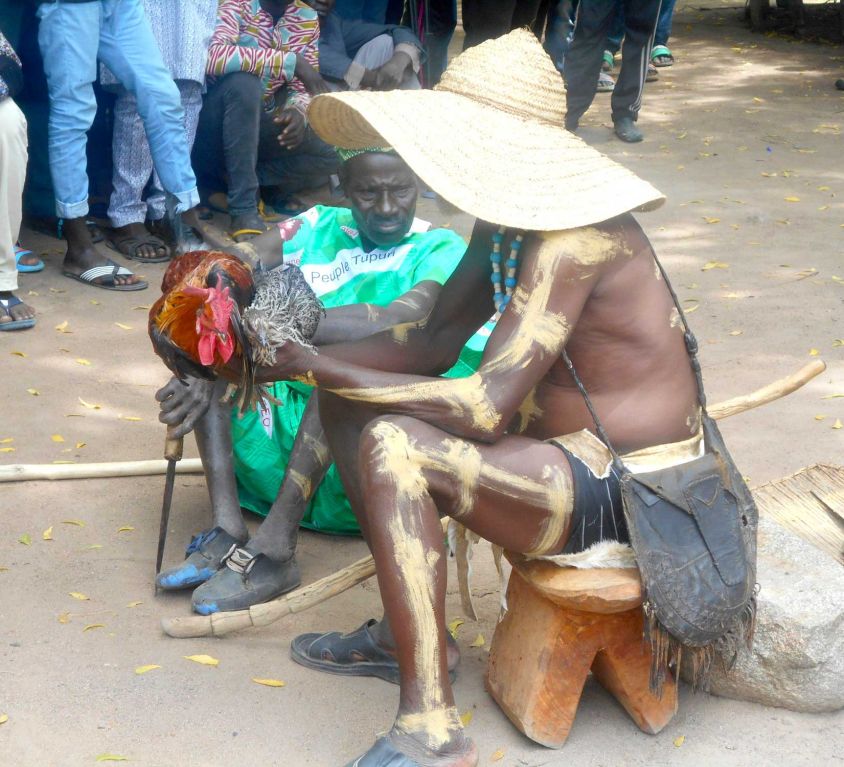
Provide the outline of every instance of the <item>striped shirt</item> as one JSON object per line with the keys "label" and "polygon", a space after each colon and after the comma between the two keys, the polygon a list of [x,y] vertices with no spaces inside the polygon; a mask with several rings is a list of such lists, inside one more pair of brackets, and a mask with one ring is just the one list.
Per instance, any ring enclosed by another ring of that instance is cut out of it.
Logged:
{"label": "striped shirt", "polygon": [[302,0],[292,0],[276,24],[270,14],[261,8],[260,0],[223,0],[218,7],[216,28],[211,40],[206,73],[212,77],[219,77],[234,72],[249,72],[261,78],[265,90],[264,105],[269,112],[275,105],[275,92],[283,86],[288,85],[288,94],[285,106],[292,106],[305,114],[311,98],[301,81],[295,77],[296,55],[301,54],[317,71],[319,66],[318,50],[319,24],[316,12]]}

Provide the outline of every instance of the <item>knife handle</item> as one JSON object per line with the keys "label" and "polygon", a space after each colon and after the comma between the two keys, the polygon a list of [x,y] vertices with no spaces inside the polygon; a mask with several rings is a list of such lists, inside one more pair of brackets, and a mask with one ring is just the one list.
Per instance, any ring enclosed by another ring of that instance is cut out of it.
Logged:
{"label": "knife handle", "polygon": [[175,438],[171,436],[172,431],[172,427],[168,427],[164,453],[165,459],[169,461],[177,461],[181,460],[183,452],[183,438],[179,437]]}

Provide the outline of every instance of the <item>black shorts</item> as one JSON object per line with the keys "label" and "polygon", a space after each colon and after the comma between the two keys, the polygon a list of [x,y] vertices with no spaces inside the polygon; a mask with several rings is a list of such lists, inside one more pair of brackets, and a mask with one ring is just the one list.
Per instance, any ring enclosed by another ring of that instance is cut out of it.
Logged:
{"label": "black shorts", "polygon": [[598,477],[582,460],[556,441],[549,441],[560,449],[568,460],[572,474],[574,495],[570,537],[560,554],[571,554],[580,552],[603,540],[608,540],[629,543],[629,536],[624,516],[619,477],[611,464],[607,477]]}

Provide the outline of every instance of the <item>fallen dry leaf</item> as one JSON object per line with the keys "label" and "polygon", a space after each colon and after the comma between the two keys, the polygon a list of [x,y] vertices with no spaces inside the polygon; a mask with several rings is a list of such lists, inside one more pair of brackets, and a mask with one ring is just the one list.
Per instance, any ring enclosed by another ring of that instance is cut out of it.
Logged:
{"label": "fallen dry leaf", "polygon": [[470,647],[483,647],[485,644],[485,639],[482,633],[478,633],[477,637],[470,643]]}
{"label": "fallen dry leaf", "polygon": [[77,442],[75,446],[76,449],[81,449],[85,447],[87,443],[83,442]]}
{"label": "fallen dry leaf", "polygon": [[710,217],[704,216],[703,218],[707,224],[714,224],[719,223],[721,219],[716,217]]}
{"label": "fallen dry leaf", "polygon": [[83,633],[95,629],[101,628],[105,628],[105,624],[99,623],[87,624],[83,629]]}
{"label": "fallen dry leaf", "polygon": [[33,388],[27,388],[27,393],[33,396],[40,396],[40,392],[37,389]]}
{"label": "fallen dry leaf", "polygon": [[134,673],[137,675],[141,675],[153,670],[161,668],[161,666],[156,664],[150,664],[146,665],[143,665],[135,668]]}
{"label": "fallen dry leaf", "polygon": [[673,743],[675,747],[680,748],[684,743],[685,739],[685,735],[681,735],[674,739]]}
{"label": "fallen dry leaf", "polygon": [[0,447],[0,452],[4,453],[8,453],[15,452],[17,448],[11,447],[2,447],[1,449]]}
{"label": "fallen dry leaf", "polygon": [[219,660],[211,656],[204,654],[196,654],[198,655],[184,656],[184,658],[199,664],[213,666],[215,667],[219,665]]}
{"label": "fallen dry leaf", "polygon": [[133,326],[118,322],[113,323],[118,327],[125,330],[132,330]]}
{"label": "fallen dry leaf", "polygon": [[731,336],[738,336],[743,334],[743,330],[737,329],[729,332],[730,337]]}
{"label": "fallen dry leaf", "polygon": [[118,533],[123,532],[130,532],[135,530],[136,529],[132,526],[121,526],[117,531]]}
{"label": "fallen dry leaf", "polygon": [[816,348],[812,348],[808,351],[809,356],[819,356],[820,354],[820,350]]}
{"label": "fallen dry leaf", "polygon": [[89,403],[80,397],[78,397],[78,402],[88,409],[95,409],[93,410],[101,409],[101,406],[98,404]]}
{"label": "fallen dry leaf", "polygon": [[701,271],[705,271],[715,269],[729,269],[729,264],[725,262],[719,261],[708,261],[701,269]]}
{"label": "fallen dry leaf", "polygon": [[18,356],[23,358],[27,358],[27,354],[21,351],[15,350],[14,350],[10,352],[11,355]]}
{"label": "fallen dry leaf", "polygon": [[129,761],[129,758],[125,756],[114,754],[109,754],[107,753],[98,755],[95,760],[97,762],[112,762]]}
{"label": "fallen dry leaf", "polygon": [[90,366],[91,364],[92,363],[88,360],[83,358],[77,358],[75,361],[79,364],[83,366]]}
{"label": "fallen dry leaf", "polygon": [[460,715],[460,719],[462,724],[464,728],[468,727],[472,720],[473,716],[473,711],[469,710]]}
{"label": "fallen dry leaf", "polygon": [[69,324],[68,319],[59,324],[55,326],[55,330],[64,333],[69,333],[73,331],[67,330]]}
{"label": "fallen dry leaf", "polygon": [[843,425],[840,419],[836,419],[834,423],[831,428],[837,430],[842,429]]}
{"label": "fallen dry leaf", "polygon": [[51,440],[56,443],[62,443],[65,441],[62,435],[58,434],[55,434],[51,435]]}
{"label": "fallen dry leaf", "polygon": [[117,416],[119,419],[127,421],[137,422],[143,420],[139,417],[135,416],[125,416],[121,414]]}
{"label": "fallen dry leaf", "polygon": [[85,523],[79,520],[62,520],[62,523],[65,524],[74,526],[81,527],[85,526]]}
{"label": "fallen dry leaf", "polygon": [[844,346],[844,339],[834,339],[832,345],[833,348]]}
{"label": "fallen dry leaf", "polygon": [[22,544],[27,546],[31,545],[31,537],[30,535],[25,533],[21,535],[18,539],[18,541]]}
{"label": "fallen dry leaf", "polygon": [[92,544],[85,547],[86,549],[90,550],[103,548],[102,544]]}
{"label": "fallen dry leaf", "polygon": [[8,714],[0,714],[0,725],[5,724],[9,719],[9,718]]}
{"label": "fallen dry leaf", "polygon": [[64,612],[59,615],[57,619],[60,624],[68,624],[71,619],[70,613]]}
{"label": "fallen dry leaf", "polygon": [[14,441],[14,437],[10,437],[6,438],[0,439],[0,444],[8,444]]}
{"label": "fallen dry leaf", "polygon": [[129,608],[133,608],[138,606],[144,603],[140,600],[136,600],[138,601],[133,601],[127,604],[126,607]]}
{"label": "fallen dry leaf", "polygon": [[283,681],[275,679],[252,678],[251,682],[252,681],[257,684],[270,687],[274,687],[278,688],[286,686],[286,683]]}
{"label": "fallen dry leaf", "polygon": [[785,201],[791,203],[795,203],[800,202],[800,198],[796,196],[788,196],[784,198]]}
{"label": "fallen dry leaf", "polygon": [[88,601],[90,598],[83,593],[79,592],[69,592],[69,595],[73,598],[82,601]]}
{"label": "fallen dry leaf", "polygon": [[458,618],[451,621],[448,625],[448,630],[452,637],[456,639],[458,631],[460,626],[464,624],[464,620]]}
{"label": "fallen dry leaf", "polygon": [[505,755],[504,749],[498,749],[490,755],[490,762],[496,762],[502,760]]}
{"label": "fallen dry leaf", "polygon": [[684,310],[684,314],[689,314],[694,312],[695,311],[700,308],[700,304],[696,304]]}
{"label": "fallen dry leaf", "polygon": [[42,534],[42,539],[46,541],[52,541],[53,539],[52,530],[53,532],[53,527],[51,526],[44,530]]}

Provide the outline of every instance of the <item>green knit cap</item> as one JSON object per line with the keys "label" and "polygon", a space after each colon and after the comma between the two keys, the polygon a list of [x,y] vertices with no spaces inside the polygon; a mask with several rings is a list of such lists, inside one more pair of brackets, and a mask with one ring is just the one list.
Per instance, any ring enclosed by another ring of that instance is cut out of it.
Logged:
{"label": "green knit cap", "polygon": [[367,153],[380,153],[395,154],[395,150],[390,147],[370,147],[355,149],[348,149],[337,147],[335,149],[340,160],[344,163],[356,156]]}

